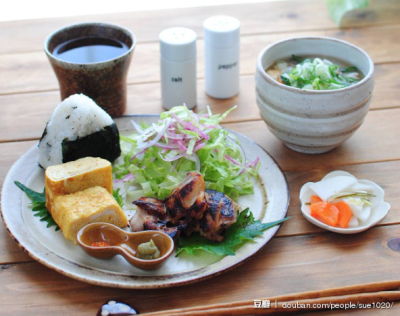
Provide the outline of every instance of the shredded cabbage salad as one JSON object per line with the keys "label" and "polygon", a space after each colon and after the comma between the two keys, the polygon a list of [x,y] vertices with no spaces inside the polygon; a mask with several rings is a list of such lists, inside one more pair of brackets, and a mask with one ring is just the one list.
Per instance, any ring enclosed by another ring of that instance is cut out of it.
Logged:
{"label": "shredded cabbage salad", "polygon": [[277,81],[289,86],[307,90],[329,90],[345,88],[360,81],[360,71],[354,66],[344,68],[326,59],[315,58],[313,59],[307,58],[303,60],[303,58],[293,55],[291,61],[278,61],[274,67],[274,72],[278,71],[281,73],[277,75]]}
{"label": "shredded cabbage salad", "polygon": [[253,183],[250,177],[256,177],[260,164],[258,157],[250,162],[246,160],[246,155],[237,138],[219,125],[219,124],[235,107],[222,114],[212,114],[210,108],[206,114],[197,114],[183,106],[177,106],[168,111],[161,114],[158,122],[151,125],[132,123],[136,133],[128,137],[120,135],[122,151],[123,163],[115,165],[114,170],[116,181],[124,183],[127,195],[131,198],[139,198],[143,196],[162,198],[167,197],[171,192],[183,179],[189,171],[199,171],[205,179],[206,188],[216,190],[224,193],[236,200],[239,196],[253,193]]}

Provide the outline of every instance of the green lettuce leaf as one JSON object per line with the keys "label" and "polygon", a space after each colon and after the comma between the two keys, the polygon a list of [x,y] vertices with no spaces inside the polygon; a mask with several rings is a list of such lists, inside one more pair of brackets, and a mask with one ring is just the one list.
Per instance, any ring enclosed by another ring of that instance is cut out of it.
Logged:
{"label": "green lettuce leaf", "polygon": [[[120,135],[123,160],[114,165],[113,171],[116,179],[122,179],[129,174],[133,175],[132,179],[124,182],[125,189],[128,198],[145,196],[163,199],[167,197],[175,187],[179,185],[189,171],[199,171],[205,179],[206,188],[216,190],[224,193],[235,201],[240,195],[253,194],[253,183],[252,178],[257,178],[260,162],[255,165],[242,169],[242,165],[237,165],[227,160],[226,155],[240,162],[242,158],[238,139],[220,126],[219,124],[235,107],[222,114],[212,114],[209,109],[209,117],[199,116],[184,106],[178,106],[160,114],[160,121],[151,125],[140,124],[144,130],[162,126],[167,118],[173,119],[172,114],[177,116],[181,120],[191,124],[204,132],[207,130],[208,140],[204,141],[205,145],[195,152],[200,162],[200,170],[196,169],[196,164],[189,156],[183,157],[175,161],[166,161],[165,157],[170,159],[183,153],[178,150],[171,150],[164,152],[163,148],[152,146],[144,150],[138,148],[138,142],[143,140],[137,132],[128,136]],[[186,130],[184,126],[176,124],[176,132],[196,136],[200,135],[196,132]],[[187,144],[188,153],[192,153],[197,138],[193,138],[191,143]],[[169,144],[165,140],[161,140],[165,144]],[[170,138],[169,142],[174,141]]]}
{"label": "green lettuce leaf", "polygon": [[119,189],[113,190],[113,196],[114,198],[122,209],[123,206],[124,204],[124,201],[120,193],[120,188],[117,188]]}
{"label": "green lettuce leaf", "polygon": [[259,220],[255,220],[253,215],[248,208],[239,213],[236,223],[231,226],[226,232],[224,241],[220,243],[213,242],[197,234],[194,234],[187,238],[179,238],[177,253],[177,256],[184,251],[191,255],[195,255],[196,251],[200,250],[216,254],[222,256],[231,255],[235,255],[235,249],[247,241],[252,241],[257,236],[261,235],[263,231],[280,224],[290,218],[289,217],[273,222],[267,223],[263,223]]}

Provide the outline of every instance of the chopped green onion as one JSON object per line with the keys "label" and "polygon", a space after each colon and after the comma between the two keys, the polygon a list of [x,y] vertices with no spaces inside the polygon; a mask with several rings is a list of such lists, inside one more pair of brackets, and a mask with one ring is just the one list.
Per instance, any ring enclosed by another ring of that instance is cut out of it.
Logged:
{"label": "chopped green onion", "polygon": [[303,58],[299,56],[292,54],[292,60],[297,61],[295,62],[301,63],[303,60]]}
{"label": "chopped green onion", "polygon": [[300,64],[298,64],[290,73],[289,75],[291,79],[296,80],[300,77],[303,71],[303,70]]}
{"label": "chopped green onion", "polygon": [[290,79],[285,76],[281,75],[281,79],[284,84],[290,86],[291,86],[291,82]]}
{"label": "chopped green onion", "polygon": [[351,67],[343,68],[340,70],[342,73],[357,72],[359,71],[357,67],[353,66],[349,66]]}
{"label": "chopped green onion", "polygon": [[342,68],[338,65],[333,64],[332,62],[326,59],[315,58],[314,60],[308,59],[303,60],[301,57],[292,55],[292,59],[299,63],[294,66],[292,64],[285,69],[281,67],[284,62],[279,62],[279,70],[283,71],[283,73],[280,77],[283,84],[294,87],[307,90],[329,90],[345,88],[355,83],[359,82],[359,78],[361,74],[356,67],[352,66],[346,68]]}

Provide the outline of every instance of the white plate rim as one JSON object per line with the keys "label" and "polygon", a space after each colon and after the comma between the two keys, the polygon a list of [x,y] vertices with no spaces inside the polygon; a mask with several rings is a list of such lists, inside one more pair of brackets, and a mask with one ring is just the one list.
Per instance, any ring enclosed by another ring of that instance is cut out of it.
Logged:
{"label": "white plate rim", "polygon": [[[271,228],[264,232],[262,241],[255,242],[251,253],[241,260],[231,260],[232,256],[223,259],[211,265],[196,271],[160,277],[151,276],[117,275],[84,266],[68,260],[54,253],[35,241],[28,229],[20,229],[20,225],[24,223],[21,209],[23,196],[23,192],[15,186],[14,181],[26,182],[37,167],[37,159],[32,159],[37,153],[37,147],[35,144],[19,158],[10,169],[4,181],[1,197],[1,213],[6,229],[18,245],[36,261],[68,277],[91,284],[109,287],[132,289],[149,289],[170,287],[189,284],[213,277],[230,270],[247,261],[266,245],[282,225]],[[263,154],[262,164],[267,164],[264,171],[275,176],[273,185],[278,185],[282,200],[278,205],[277,219],[285,218],[289,206],[290,196],[288,183],[284,174],[274,159],[262,148],[251,139],[239,133],[230,131],[246,141],[247,145]],[[114,119],[118,125],[123,120],[150,118],[157,118],[159,115],[129,115]],[[227,258],[231,261],[227,264],[219,264]],[[269,185],[267,181],[266,190]]]}

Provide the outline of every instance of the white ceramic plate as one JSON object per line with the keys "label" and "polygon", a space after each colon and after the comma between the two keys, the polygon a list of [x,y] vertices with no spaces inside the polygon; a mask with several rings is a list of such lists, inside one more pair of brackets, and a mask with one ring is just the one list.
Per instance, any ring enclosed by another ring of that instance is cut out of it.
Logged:
{"label": "white ceramic plate", "polygon": [[335,227],[326,224],[311,216],[310,206],[305,203],[310,201],[311,195],[315,195],[315,193],[310,187],[314,182],[308,182],[302,186],[299,196],[301,204],[301,210],[303,215],[308,221],[321,228],[340,234],[354,234],[362,232],[374,226],[382,220],[388,213],[390,208],[390,204],[384,201],[384,190],[378,185],[368,180],[358,180],[354,176],[347,172],[338,170],[331,172],[325,176],[322,180],[330,179],[336,177],[351,177],[357,180],[357,183],[361,190],[365,190],[362,185],[366,185],[374,189],[372,193],[376,196],[371,198],[372,207],[370,215],[366,221],[358,221],[358,226],[345,228]]}
{"label": "white ceramic plate", "polygon": [[[34,216],[29,206],[30,202],[24,193],[15,186],[14,181],[18,181],[37,191],[42,192],[44,185],[44,171],[38,167],[38,148],[34,146],[18,159],[11,168],[6,178],[3,186],[1,203],[3,219],[8,230],[18,244],[33,258],[39,262],[63,274],[78,280],[98,285],[123,288],[141,289],[167,287],[191,283],[217,275],[234,267],[248,259],[260,250],[275,234],[280,227],[277,226],[265,231],[262,236],[256,238],[256,242],[249,242],[238,249],[235,256],[217,257],[203,252],[196,256],[181,255],[177,258],[173,255],[161,269],[149,272],[140,270],[130,265],[121,257],[117,256],[110,260],[102,260],[93,258],[84,253],[80,247],[65,239],[60,231],[56,232],[53,228],[46,228],[46,224]],[[270,222],[285,218],[289,202],[289,191],[286,179],[276,162],[261,148],[254,142],[242,135],[235,133],[242,144],[248,160],[254,160],[257,156],[261,159],[260,180],[255,182],[253,195],[241,197],[238,202],[241,207],[249,207],[255,216],[263,222]],[[130,120],[151,122],[157,120],[157,116],[144,115],[119,118],[115,120],[121,133],[133,129]]]}

